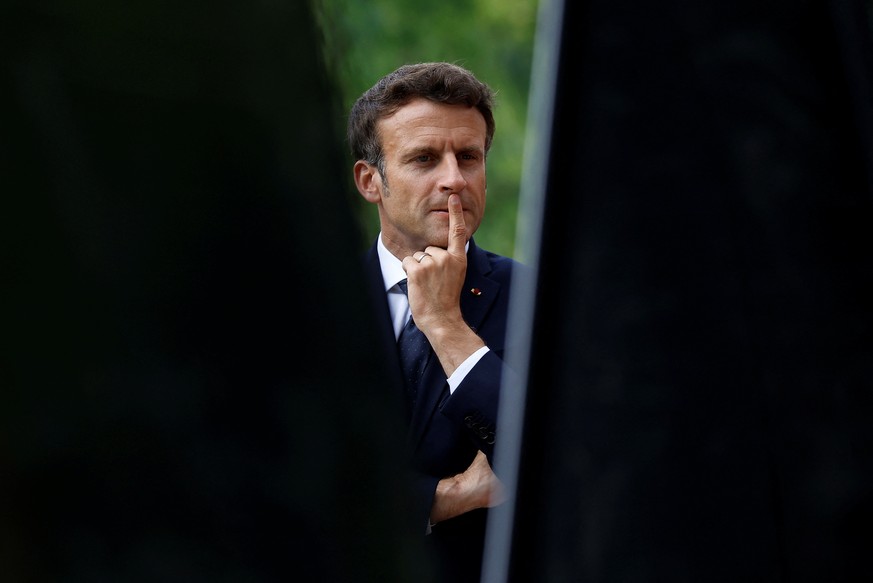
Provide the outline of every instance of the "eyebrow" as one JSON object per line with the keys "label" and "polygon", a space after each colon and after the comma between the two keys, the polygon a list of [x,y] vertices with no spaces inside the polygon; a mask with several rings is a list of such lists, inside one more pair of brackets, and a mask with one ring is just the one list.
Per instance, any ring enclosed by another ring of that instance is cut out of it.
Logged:
{"label": "eyebrow", "polygon": [[[417,146],[412,146],[403,149],[398,153],[403,157],[413,156],[426,153],[429,154],[442,153],[442,148],[435,148],[428,145],[421,145]],[[484,148],[477,146],[471,146],[457,149],[456,154],[466,154],[471,153],[480,155],[484,153]]]}
{"label": "eyebrow", "polygon": [[467,148],[462,149],[457,152],[462,154],[467,153],[471,153],[479,155],[484,155],[484,148],[476,146]]}

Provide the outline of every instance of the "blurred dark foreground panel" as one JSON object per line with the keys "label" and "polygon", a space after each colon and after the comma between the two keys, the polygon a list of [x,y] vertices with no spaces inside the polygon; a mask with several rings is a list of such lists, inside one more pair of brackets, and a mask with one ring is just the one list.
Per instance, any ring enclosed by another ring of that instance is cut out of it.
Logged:
{"label": "blurred dark foreground panel", "polygon": [[510,575],[512,582],[805,582],[873,580],[873,244],[871,12],[869,0],[690,2],[565,2],[546,197],[525,432]]}
{"label": "blurred dark foreground panel", "polygon": [[346,197],[345,160],[332,96],[321,70],[313,24],[305,3],[95,2],[13,3],[2,24],[2,247],[2,331],[5,339],[0,369],[0,577],[4,581],[154,581],[169,582],[406,581],[421,558],[397,532],[405,489],[397,481],[392,402],[382,393],[359,270],[360,238]]}

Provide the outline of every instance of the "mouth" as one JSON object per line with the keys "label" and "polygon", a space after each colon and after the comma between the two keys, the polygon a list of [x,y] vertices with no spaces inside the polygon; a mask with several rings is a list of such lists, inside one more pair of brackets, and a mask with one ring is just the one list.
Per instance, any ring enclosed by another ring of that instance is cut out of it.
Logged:
{"label": "mouth", "polygon": [[[448,209],[444,208],[434,208],[436,209],[432,209],[428,212],[437,214],[448,215]],[[466,214],[468,210],[465,206],[463,209],[462,207],[462,212]]]}

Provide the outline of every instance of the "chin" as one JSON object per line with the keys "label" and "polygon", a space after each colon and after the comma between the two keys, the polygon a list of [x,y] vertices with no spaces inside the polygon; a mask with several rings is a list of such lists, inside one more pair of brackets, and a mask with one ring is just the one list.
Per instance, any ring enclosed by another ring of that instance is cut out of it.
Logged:
{"label": "chin", "polygon": [[439,247],[445,249],[448,245],[448,233],[446,232],[441,234],[430,237],[428,245]]}

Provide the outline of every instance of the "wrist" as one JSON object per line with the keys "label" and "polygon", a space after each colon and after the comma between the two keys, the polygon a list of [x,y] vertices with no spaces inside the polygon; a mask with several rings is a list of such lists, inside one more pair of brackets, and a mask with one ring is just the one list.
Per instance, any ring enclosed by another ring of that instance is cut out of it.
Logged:
{"label": "wrist", "polygon": [[484,341],[465,323],[455,328],[441,327],[437,329],[428,331],[426,335],[442,365],[447,377],[451,376],[454,371],[471,355],[486,345]]}
{"label": "wrist", "polygon": [[431,525],[441,522],[462,513],[459,508],[459,498],[457,494],[459,487],[459,483],[458,476],[452,476],[440,480],[437,485],[433,503],[429,520]]}

